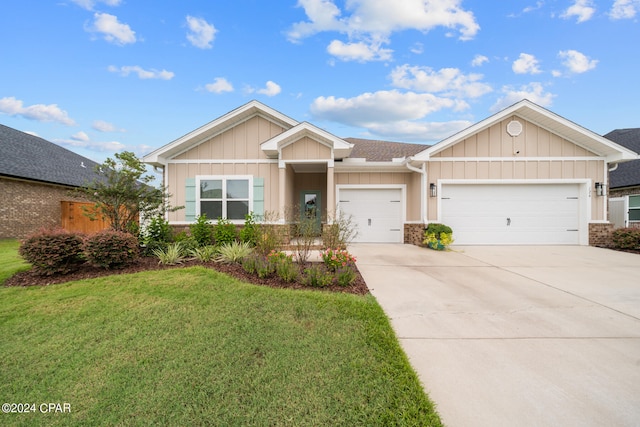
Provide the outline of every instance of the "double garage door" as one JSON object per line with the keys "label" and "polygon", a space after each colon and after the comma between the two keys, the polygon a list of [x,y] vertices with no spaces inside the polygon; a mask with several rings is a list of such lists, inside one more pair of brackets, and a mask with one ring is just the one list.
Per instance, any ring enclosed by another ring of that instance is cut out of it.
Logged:
{"label": "double garage door", "polygon": [[398,188],[344,188],[339,190],[338,197],[338,206],[341,213],[350,217],[353,225],[357,228],[358,234],[354,241],[366,243],[378,242],[403,243],[403,204],[402,191]]}
{"label": "double garage door", "polygon": [[576,184],[507,184],[499,185],[443,184],[441,191],[441,222],[452,227],[456,244],[580,244],[580,186]]}

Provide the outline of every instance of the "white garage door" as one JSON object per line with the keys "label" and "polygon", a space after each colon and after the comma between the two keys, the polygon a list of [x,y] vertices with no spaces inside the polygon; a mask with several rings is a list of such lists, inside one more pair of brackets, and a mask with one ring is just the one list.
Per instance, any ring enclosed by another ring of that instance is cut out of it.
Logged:
{"label": "white garage door", "polygon": [[511,185],[473,185],[443,184],[441,194],[441,215],[443,223],[452,227],[456,244],[580,244],[580,204],[578,184]]}
{"label": "white garage door", "polygon": [[403,206],[401,189],[340,189],[338,196],[338,207],[343,214],[350,215],[354,224],[357,228],[358,234],[354,242],[384,242],[403,243],[402,205]]}

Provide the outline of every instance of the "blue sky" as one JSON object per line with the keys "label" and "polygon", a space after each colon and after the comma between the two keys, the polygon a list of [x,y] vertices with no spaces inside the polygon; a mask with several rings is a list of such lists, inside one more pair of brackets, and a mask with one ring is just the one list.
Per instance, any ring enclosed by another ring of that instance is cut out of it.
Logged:
{"label": "blue sky", "polygon": [[639,107],[640,93],[640,0],[512,0],[508,1],[456,0],[291,0],[179,1],[123,0],[4,0],[0,20],[0,123],[37,135],[100,162],[117,151],[130,150],[141,156],[240,106],[254,98],[299,121],[308,121],[340,137],[356,137],[431,144],[436,142],[525,97],[601,135],[617,128],[640,127]]}

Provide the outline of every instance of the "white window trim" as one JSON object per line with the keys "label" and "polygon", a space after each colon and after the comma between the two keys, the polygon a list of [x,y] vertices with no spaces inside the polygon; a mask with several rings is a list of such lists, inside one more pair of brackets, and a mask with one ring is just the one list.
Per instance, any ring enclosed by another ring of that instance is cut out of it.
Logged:
{"label": "white window trim", "polygon": [[632,207],[630,201],[631,201],[631,197],[640,197],[640,195],[638,194],[627,195],[626,206],[626,221],[627,225],[640,222],[640,220],[631,220],[631,210],[640,210],[640,206],[637,207],[635,206]]}
{"label": "white window trim", "polygon": [[[212,180],[221,180],[223,183],[223,196],[222,201],[223,217],[226,218],[226,203],[228,200],[226,197],[226,184],[228,180],[248,180],[248,211],[249,213],[253,211],[254,198],[253,189],[253,175],[198,175],[195,177],[196,193],[196,217],[201,216],[201,206],[200,187],[201,181]],[[244,224],[245,220],[244,218],[240,220],[230,220],[231,223],[238,224]],[[217,218],[208,218],[208,219],[216,222]],[[243,199],[235,199],[238,200],[245,200]]]}

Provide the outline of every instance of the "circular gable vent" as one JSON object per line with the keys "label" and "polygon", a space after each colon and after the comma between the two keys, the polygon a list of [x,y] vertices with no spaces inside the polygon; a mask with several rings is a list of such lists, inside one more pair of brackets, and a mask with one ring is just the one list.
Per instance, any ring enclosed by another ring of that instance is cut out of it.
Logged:
{"label": "circular gable vent", "polygon": [[515,120],[510,121],[507,126],[507,131],[510,136],[515,137],[519,136],[522,132],[523,128],[522,124],[519,121]]}

